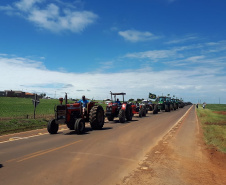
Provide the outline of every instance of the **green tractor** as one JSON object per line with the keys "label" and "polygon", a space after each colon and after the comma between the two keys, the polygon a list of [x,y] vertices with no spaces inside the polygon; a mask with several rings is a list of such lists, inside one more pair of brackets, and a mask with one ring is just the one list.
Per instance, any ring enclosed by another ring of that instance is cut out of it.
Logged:
{"label": "green tractor", "polygon": [[174,110],[174,105],[171,100],[171,97],[166,97],[166,102],[168,102],[170,106],[170,111],[173,110]]}
{"label": "green tractor", "polygon": [[164,96],[160,96],[156,99],[156,103],[157,103],[154,110],[153,109],[153,114],[155,114],[160,111],[170,112],[173,108],[173,104],[171,102],[171,98],[169,97]]}
{"label": "green tractor", "polygon": [[181,98],[180,101],[178,98],[178,104],[179,108],[183,108],[185,104],[184,103]]}
{"label": "green tractor", "polygon": [[175,110],[179,108],[179,104],[178,99],[172,98],[171,101],[173,105],[173,109]]}

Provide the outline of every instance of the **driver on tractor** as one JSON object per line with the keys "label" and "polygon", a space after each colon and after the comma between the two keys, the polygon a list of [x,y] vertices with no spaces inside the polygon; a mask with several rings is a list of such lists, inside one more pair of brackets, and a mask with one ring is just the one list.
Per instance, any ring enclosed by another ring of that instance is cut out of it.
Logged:
{"label": "driver on tractor", "polygon": [[85,95],[83,95],[81,100],[78,101],[78,103],[82,103],[83,113],[84,116],[85,114],[85,110],[86,112],[87,105],[89,102],[85,97]]}
{"label": "driver on tractor", "polygon": [[114,102],[121,106],[121,103],[117,97],[117,101]]}

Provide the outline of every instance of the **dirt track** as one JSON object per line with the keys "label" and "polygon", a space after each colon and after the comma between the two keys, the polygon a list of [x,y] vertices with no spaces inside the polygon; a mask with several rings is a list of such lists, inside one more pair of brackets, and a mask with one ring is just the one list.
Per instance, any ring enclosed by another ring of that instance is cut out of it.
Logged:
{"label": "dirt track", "polygon": [[158,184],[165,185],[163,184],[180,185],[197,184],[214,185],[218,184],[221,185],[226,184],[226,155],[219,152],[214,149],[207,148],[202,139],[202,131],[198,122],[195,111],[194,105],[193,107],[183,120],[176,125],[147,155],[145,159],[140,163],[138,168],[129,175],[124,178],[120,184],[133,185],[141,185]]}

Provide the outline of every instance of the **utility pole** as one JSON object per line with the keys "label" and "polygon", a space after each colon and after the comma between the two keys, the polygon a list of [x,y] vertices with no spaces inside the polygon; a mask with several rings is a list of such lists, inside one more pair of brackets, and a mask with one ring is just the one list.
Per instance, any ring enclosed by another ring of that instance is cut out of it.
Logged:
{"label": "utility pole", "polygon": [[32,99],[32,100],[34,107],[34,120],[35,118],[36,107],[40,102],[37,95],[36,93],[34,99]]}

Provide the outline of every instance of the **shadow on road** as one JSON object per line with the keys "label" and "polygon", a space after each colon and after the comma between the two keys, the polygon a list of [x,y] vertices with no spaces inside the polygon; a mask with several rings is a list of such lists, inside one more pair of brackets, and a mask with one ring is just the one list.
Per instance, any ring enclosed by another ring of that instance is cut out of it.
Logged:
{"label": "shadow on road", "polygon": [[[102,129],[96,130],[92,130],[94,129],[87,127],[89,128],[85,128],[85,132],[81,134],[78,135],[84,135],[91,134],[88,132],[97,131],[102,131],[112,129],[112,127],[103,127]],[[69,129],[69,132],[64,134],[65,135],[77,135],[77,133],[76,132],[72,130],[71,132]]]}
{"label": "shadow on road", "polygon": [[[120,123],[119,120],[114,120],[112,121],[107,122],[110,124]],[[140,121],[138,120],[132,120],[130,121],[126,121],[123,123],[120,124],[127,124],[131,122]]]}
{"label": "shadow on road", "polygon": [[0,168],[4,167],[2,166],[4,165],[0,164]]}

